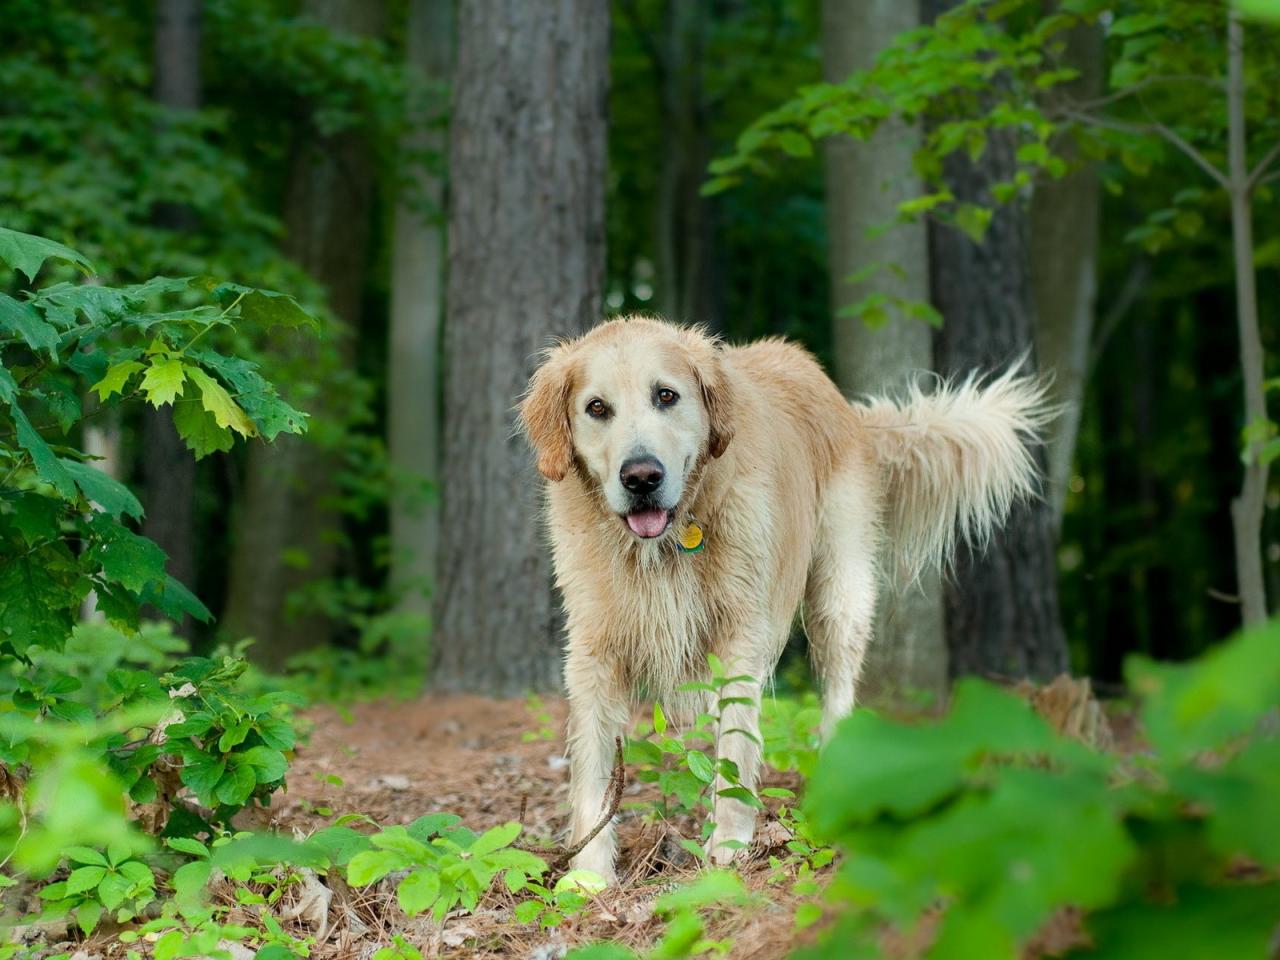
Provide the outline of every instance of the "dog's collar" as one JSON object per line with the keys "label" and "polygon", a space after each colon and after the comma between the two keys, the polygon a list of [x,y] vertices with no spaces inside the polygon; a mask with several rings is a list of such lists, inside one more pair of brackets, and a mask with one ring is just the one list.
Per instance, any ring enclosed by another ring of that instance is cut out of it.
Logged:
{"label": "dog's collar", "polygon": [[687,522],[678,535],[678,545],[681,552],[686,553],[695,553],[701,551],[705,545],[705,537],[704,530],[694,517],[690,516]]}

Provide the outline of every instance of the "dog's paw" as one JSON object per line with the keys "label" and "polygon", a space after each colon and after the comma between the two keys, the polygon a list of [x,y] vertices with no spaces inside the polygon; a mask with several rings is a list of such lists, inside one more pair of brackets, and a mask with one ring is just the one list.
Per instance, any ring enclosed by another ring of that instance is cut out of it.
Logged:
{"label": "dog's paw", "polygon": [[738,860],[744,859],[751,844],[754,832],[754,818],[749,822],[739,823],[716,828],[706,845],[706,851],[711,862],[717,866],[726,866]]}
{"label": "dog's paw", "polygon": [[613,851],[602,844],[592,843],[571,860],[571,867],[573,871],[588,871],[596,875],[609,887],[616,887],[618,883],[614,862]]}

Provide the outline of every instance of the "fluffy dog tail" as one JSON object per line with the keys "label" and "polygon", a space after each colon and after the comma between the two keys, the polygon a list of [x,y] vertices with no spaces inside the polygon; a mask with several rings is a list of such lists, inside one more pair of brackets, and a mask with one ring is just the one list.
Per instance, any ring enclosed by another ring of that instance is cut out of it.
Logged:
{"label": "fluffy dog tail", "polygon": [[1038,496],[1040,473],[1029,446],[1039,442],[1041,430],[1057,413],[1046,402],[1047,381],[1020,373],[1020,363],[999,377],[984,382],[974,375],[959,383],[945,382],[928,395],[914,384],[902,401],[877,399],[855,406],[881,468],[885,494],[885,532],[889,572],[908,585],[926,569],[950,566],[959,535],[978,548],[985,546],[993,530],[1005,519],[1016,500]]}

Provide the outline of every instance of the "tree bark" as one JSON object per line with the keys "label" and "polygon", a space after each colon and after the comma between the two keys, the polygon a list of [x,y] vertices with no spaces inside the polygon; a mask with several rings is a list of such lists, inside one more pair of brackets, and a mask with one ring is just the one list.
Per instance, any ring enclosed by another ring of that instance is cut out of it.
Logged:
{"label": "tree bark", "polygon": [[[990,192],[994,184],[1012,179],[1015,168],[1014,142],[999,130],[990,136],[986,151],[976,163],[957,153],[944,162],[944,177],[957,200],[993,208],[995,214],[980,245],[955,228],[935,223],[928,229],[932,299],[944,322],[934,339],[934,357],[940,374],[958,379],[977,371],[999,371],[1026,355],[1028,372],[1036,370],[1034,350],[1035,318],[1030,278],[1028,216],[1018,204],[996,204]],[[945,587],[946,626],[952,676],[974,673],[1048,678],[1068,668],[1068,653],[1060,621],[1054,548],[1053,509],[1046,500],[1020,504],[984,550],[959,547],[954,572]],[[955,0],[925,0],[925,14],[932,18],[955,4]],[[1034,452],[1042,473],[1048,462],[1042,446]]]}
{"label": "tree bark", "polygon": [[[875,290],[919,301],[929,300],[927,232],[923,224],[903,224],[872,237],[871,229],[894,221],[899,203],[919,195],[919,182],[912,172],[911,157],[918,144],[918,132],[899,124],[885,126],[869,142],[829,138],[824,145],[829,266],[836,380],[846,394],[891,394],[934,365],[931,328],[923,321],[896,317],[880,329],[871,329],[858,317],[839,315],[841,309]],[[947,658],[939,577],[926,575],[917,588],[897,592],[887,583],[866,668],[864,687],[872,692],[920,689],[941,693],[947,681]],[[869,0],[861,4],[824,0],[822,11],[822,49],[825,80],[838,84],[855,71],[871,67],[877,55],[897,33],[920,25],[917,3],[898,0]],[[890,263],[902,269],[902,277],[884,270],[861,284],[851,284],[846,278],[873,263]]]}
{"label": "tree bark", "polygon": [[[264,665],[278,670],[296,652],[328,642],[333,624],[318,611],[291,615],[286,602],[295,590],[333,574],[342,518],[333,505],[339,462],[314,439],[282,435],[273,445],[253,444],[249,451],[243,498],[235,525],[235,539],[224,623],[234,637],[251,636],[258,641],[251,654]],[[338,365],[345,368],[352,364],[353,332],[359,329],[373,197],[373,159],[368,144],[358,131],[346,131],[328,138],[303,138],[295,147],[285,199],[285,253],[326,287],[330,309],[346,329],[339,333]],[[382,4],[359,0],[306,0],[302,12],[331,29],[374,36],[382,27]],[[301,369],[318,370],[320,352],[317,343],[290,336],[273,347]],[[328,418],[340,421],[344,398],[322,384],[308,405],[313,427]]]}
{"label": "tree bark", "polygon": [[[1046,494],[1053,508],[1055,538],[1060,531],[1080,421],[1097,297],[1097,262],[1100,239],[1101,190],[1097,167],[1091,162],[1059,180],[1037,184],[1031,206],[1031,273],[1037,319],[1036,348],[1042,369],[1053,372],[1049,399],[1062,410],[1051,426],[1047,444]],[[1105,43],[1100,27],[1078,27],[1068,35],[1064,63],[1079,70],[1081,75],[1065,86],[1065,94],[1084,102],[1101,95],[1105,78]],[[1073,155],[1070,143],[1059,147]]]}
{"label": "tree bark", "polygon": [[[445,255],[442,216],[445,186],[443,178],[418,161],[407,172],[407,184],[395,210],[391,274],[390,333],[388,359],[388,456],[395,480],[390,504],[391,580],[399,611],[424,618],[430,615],[429,592],[435,581],[435,562],[439,544],[439,520],[435,486],[438,482],[439,446],[439,355]],[[435,124],[447,106],[443,86],[448,80],[453,39],[452,0],[412,0],[408,18],[407,66],[433,93],[412,118],[418,127],[406,137],[405,154],[418,158],[425,152],[443,154],[447,138]]]}
{"label": "tree bark", "polygon": [[[1244,390],[1246,427],[1266,421],[1263,349],[1259,327],[1252,229],[1251,178],[1248,166],[1245,111],[1244,48],[1244,26],[1234,7],[1228,14],[1228,187],[1230,196],[1237,311]],[[1249,627],[1266,621],[1268,612],[1261,549],[1261,536],[1264,517],[1268,467],[1258,456],[1258,442],[1249,445],[1241,493],[1230,505],[1234,530],[1238,588],[1244,624]]]}
{"label": "tree bark", "polygon": [[508,694],[559,687],[561,616],[552,590],[550,560],[540,520],[541,484],[526,446],[514,428],[514,406],[551,335],[574,335],[588,328],[600,314],[604,272],[604,212],[609,6],[604,0],[551,0],[536,5],[517,0],[471,0],[460,8],[449,169],[467,173],[453,179],[450,200],[442,529],[432,683],[439,688]]}
{"label": "tree bark", "polygon": [[[143,443],[142,468],[146,514],[142,530],[168,554],[168,572],[189,588],[196,589],[196,569],[194,504],[196,463],[172,424],[172,409],[145,408],[143,415]],[[154,72],[153,95],[158,104],[177,110],[196,110],[200,103],[201,0],[159,0],[156,7],[153,54]],[[189,207],[167,203],[155,210],[156,223],[176,231],[189,231],[195,226]],[[191,626],[186,616],[176,624],[178,633],[188,634]]]}

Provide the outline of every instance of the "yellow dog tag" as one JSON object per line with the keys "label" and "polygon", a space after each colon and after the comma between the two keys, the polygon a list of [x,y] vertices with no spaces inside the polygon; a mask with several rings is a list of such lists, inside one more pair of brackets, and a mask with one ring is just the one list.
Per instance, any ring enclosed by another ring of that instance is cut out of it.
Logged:
{"label": "yellow dog tag", "polygon": [[700,551],[704,545],[704,532],[697,522],[691,519],[679,536],[679,544],[682,552],[691,553]]}

